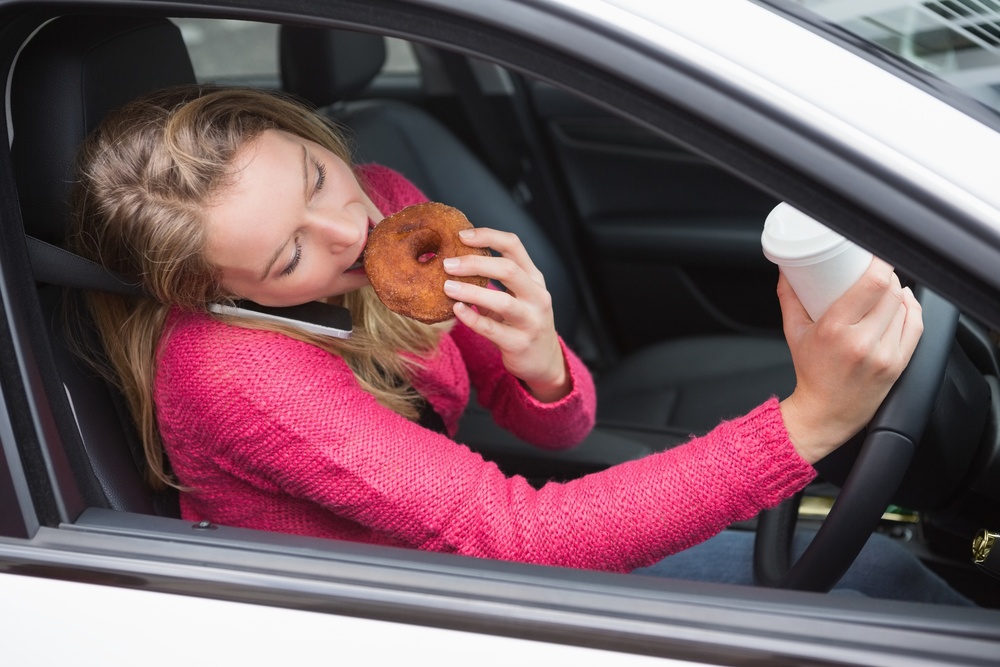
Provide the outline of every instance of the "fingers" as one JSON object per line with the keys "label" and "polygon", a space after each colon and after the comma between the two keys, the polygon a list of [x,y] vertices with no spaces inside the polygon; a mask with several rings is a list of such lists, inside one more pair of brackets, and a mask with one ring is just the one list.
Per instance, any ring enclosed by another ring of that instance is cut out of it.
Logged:
{"label": "fingers", "polygon": [[446,269],[451,275],[479,275],[500,281],[510,288],[514,287],[509,283],[517,280],[522,274],[535,283],[544,287],[544,277],[534,264],[517,235],[488,228],[476,228],[462,231],[459,235],[463,243],[471,247],[484,248],[491,248],[509,263],[497,262],[497,257],[486,257],[474,255],[468,255],[457,258],[459,262],[448,262]]}
{"label": "fingers", "polygon": [[905,355],[905,362],[908,363],[924,330],[922,315],[922,307],[909,288],[904,288],[903,303],[906,313],[899,340],[899,344]]}
{"label": "fingers", "polygon": [[444,291],[451,298],[457,301],[477,306],[483,313],[494,313],[495,317],[507,321],[515,322],[523,318],[525,306],[510,293],[495,289],[480,287],[476,285],[455,280],[447,280],[444,285]]}
{"label": "fingers", "polygon": [[793,335],[803,327],[812,323],[811,319],[789,283],[784,273],[779,273],[777,288],[777,293],[786,337]]}
{"label": "fingers", "polygon": [[514,234],[486,228],[477,228],[461,232],[463,242],[474,247],[488,247],[500,253],[500,257],[494,256],[467,255],[445,259],[443,263],[446,273],[455,276],[481,276],[500,282],[506,288],[506,292],[474,286],[456,281],[446,281],[445,291],[452,299],[477,306],[483,314],[487,314],[492,318],[520,328],[546,326],[545,322],[551,320],[552,303],[551,296],[545,287],[544,277],[530,259],[519,238]]}
{"label": "fingers", "polygon": [[855,324],[867,315],[880,301],[886,292],[899,285],[892,266],[880,258],[875,257],[866,271],[858,281],[840,298],[832,304],[827,312],[830,318],[848,324]]}
{"label": "fingers", "polygon": [[[898,277],[895,273],[890,273],[887,285],[883,287],[878,299],[869,311],[863,314],[857,324],[865,324],[873,330],[878,332],[878,338],[882,337],[901,313],[900,309],[903,304],[903,290]],[[877,294],[876,290],[881,281],[881,275],[879,278],[868,285],[869,289],[866,294]],[[900,319],[899,324],[901,329],[903,320]],[[898,343],[898,337],[894,340]],[[905,308],[902,314],[905,315]]]}

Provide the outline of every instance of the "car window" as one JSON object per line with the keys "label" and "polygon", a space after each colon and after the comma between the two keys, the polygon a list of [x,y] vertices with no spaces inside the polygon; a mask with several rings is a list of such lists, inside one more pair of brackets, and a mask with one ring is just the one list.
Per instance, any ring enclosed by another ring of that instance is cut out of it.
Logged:
{"label": "car window", "polygon": [[[278,25],[251,21],[181,18],[174,18],[173,22],[180,28],[199,82],[235,83],[276,87],[280,85],[278,54]],[[413,74],[420,70],[411,45],[404,40],[388,38],[386,42],[386,60],[381,74]]]}
{"label": "car window", "polygon": [[878,2],[857,2],[853,0],[797,0],[801,5],[857,35],[898,55],[945,80],[994,109],[1000,109],[1000,3],[995,0],[882,0]]}

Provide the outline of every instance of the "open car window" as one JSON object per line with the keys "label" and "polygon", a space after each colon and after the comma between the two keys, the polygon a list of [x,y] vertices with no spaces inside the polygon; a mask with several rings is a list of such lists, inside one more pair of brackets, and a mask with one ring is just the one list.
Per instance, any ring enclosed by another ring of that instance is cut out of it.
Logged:
{"label": "open car window", "polygon": [[[253,21],[186,18],[171,18],[181,29],[198,81],[205,82],[253,85],[275,88],[280,87],[280,77],[278,51],[278,25]],[[381,73],[391,76],[412,75],[419,73],[419,64],[409,43],[402,39],[386,38],[387,56]]]}

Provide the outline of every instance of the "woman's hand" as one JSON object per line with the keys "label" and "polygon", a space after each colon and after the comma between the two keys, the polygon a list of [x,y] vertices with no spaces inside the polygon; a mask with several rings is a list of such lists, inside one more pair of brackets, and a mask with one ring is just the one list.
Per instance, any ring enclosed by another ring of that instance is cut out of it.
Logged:
{"label": "woman's hand", "polygon": [[445,292],[458,302],[454,308],[455,315],[465,325],[494,343],[500,350],[504,364],[508,371],[520,380],[534,397],[543,402],[553,402],[567,395],[572,387],[554,325],[551,296],[546,288],[543,275],[533,264],[518,237],[513,234],[487,228],[460,231],[462,242],[471,247],[490,248],[499,253],[500,257],[468,255],[443,260],[446,272],[455,276],[481,276],[499,281],[507,288],[506,292],[455,281],[445,281]]}
{"label": "woman's hand", "polygon": [[789,436],[798,453],[809,463],[815,463],[849,439],[867,424],[909,361],[923,330],[922,310],[909,288],[902,288],[891,266],[876,257],[863,277],[816,322],[811,320],[783,275],[779,279],[777,290],[782,312],[785,336],[790,347],[796,374],[796,387],[792,395],[781,402],[781,410]]}

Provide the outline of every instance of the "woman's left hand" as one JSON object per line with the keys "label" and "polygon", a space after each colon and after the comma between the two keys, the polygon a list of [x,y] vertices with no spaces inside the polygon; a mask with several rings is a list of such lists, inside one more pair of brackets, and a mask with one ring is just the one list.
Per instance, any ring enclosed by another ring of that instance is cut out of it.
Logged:
{"label": "woman's left hand", "polygon": [[521,381],[535,398],[544,402],[553,402],[567,395],[572,387],[554,325],[551,296],[546,288],[543,275],[532,262],[519,238],[514,234],[487,228],[460,231],[462,242],[471,247],[493,249],[501,256],[466,255],[443,260],[445,271],[452,276],[480,276],[499,281],[506,287],[506,292],[457,281],[445,281],[445,292],[458,302],[454,307],[455,316],[469,328],[491,341],[499,348],[505,368]]}

